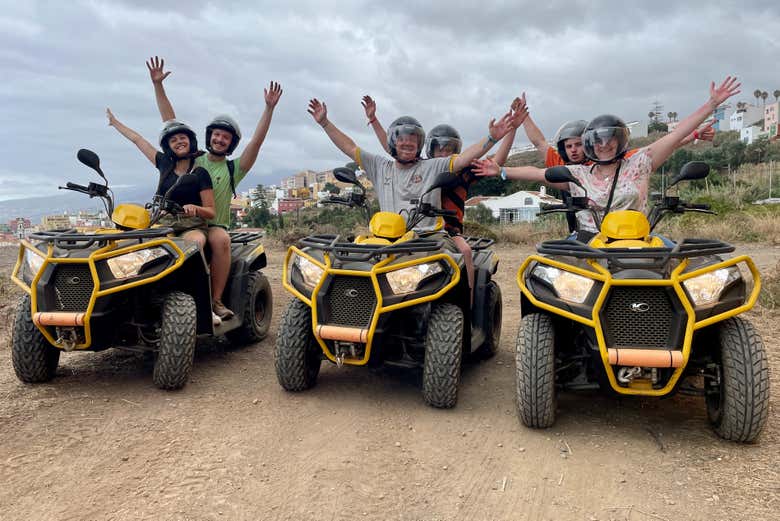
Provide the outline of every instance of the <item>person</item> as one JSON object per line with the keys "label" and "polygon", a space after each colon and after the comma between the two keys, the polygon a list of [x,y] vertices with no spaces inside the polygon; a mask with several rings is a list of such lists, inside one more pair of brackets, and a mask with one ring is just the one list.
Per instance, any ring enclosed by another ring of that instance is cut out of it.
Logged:
{"label": "person", "polygon": [[[444,229],[448,232],[456,246],[463,256],[469,285],[473,299],[474,279],[473,252],[466,239],[462,236],[465,207],[465,203],[470,186],[478,180],[469,166],[458,172],[453,181],[442,187],[440,194],[442,209],[453,211],[454,215],[444,215]],[[449,124],[441,124],[434,127],[427,135],[425,149],[427,158],[445,158],[460,153],[462,148],[462,140],[458,131]],[[388,153],[387,134],[376,116],[376,102],[370,95],[364,95],[361,101],[368,123],[372,127],[379,142]],[[520,125],[527,112],[515,116],[516,124]],[[508,133],[502,140],[502,147],[509,137]],[[510,132],[514,136],[514,127]]]}
{"label": "person", "polygon": [[[222,299],[230,269],[230,237],[227,232],[230,225],[230,206],[231,196],[235,194],[235,188],[255,164],[261,147],[269,130],[274,110],[281,97],[283,91],[279,83],[271,81],[268,88],[264,90],[265,107],[253,134],[243,151],[237,160],[228,158],[235,150],[242,136],[239,126],[235,119],[227,115],[219,115],[212,119],[206,128],[206,146],[208,154],[196,158],[196,166],[204,167],[212,179],[216,209],[216,216],[209,220],[208,235],[208,244],[211,250],[211,267],[212,305],[214,312],[225,321],[233,316],[233,312],[223,304]],[[154,89],[156,102],[163,121],[175,118],[175,113],[164,89],[163,82],[172,72],[164,70],[164,60],[156,56],[146,62]]]}
{"label": "person", "polygon": [[119,121],[107,107],[106,112],[109,124],[130,141],[134,143],[147,159],[158,169],[160,177],[156,195],[166,195],[183,208],[184,216],[166,216],[160,223],[172,226],[177,234],[187,240],[196,241],[201,249],[205,246],[207,234],[207,219],[213,218],[215,214],[214,196],[210,175],[201,167],[194,167],[195,159],[204,152],[198,150],[196,135],[190,127],[176,120],[170,120],[165,123],[159,137],[160,151],[135,131]]}
{"label": "person", "polygon": [[[587,195],[602,218],[608,211],[630,209],[646,213],[650,174],[664,163],[679,146],[680,142],[689,135],[722,103],[739,92],[740,85],[734,77],[729,76],[717,87],[711,82],[709,99],[699,109],[679,123],[674,130],[627,158],[629,131],[625,123],[618,117],[611,115],[598,116],[589,123],[582,136],[584,153],[593,164],[566,165],[572,174],[587,190]],[[544,169],[533,167],[499,167],[495,161],[483,160],[474,162],[475,175],[500,175],[504,178],[541,182],[545,182]],[[591,211],[578,211],[577,216],[578,239],[584,240],[598,232]],[[546,183],[558,189],[568,189],[574,195],[585,195],[582,189],[573,183]]]}

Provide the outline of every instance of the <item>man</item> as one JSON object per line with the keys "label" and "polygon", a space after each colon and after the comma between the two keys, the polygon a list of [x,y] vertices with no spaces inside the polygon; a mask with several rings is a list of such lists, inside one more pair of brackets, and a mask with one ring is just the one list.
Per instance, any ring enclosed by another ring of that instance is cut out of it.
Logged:
{"label": "man", "polygon": [[[470,146],[459,155],[423,160],[421,154],[425,138],[425,133],[418,121],[410,117],[402,117],[395,120],[388,129],[387,136],[388,149],[393,159],[383,157],[366,152],[358,147],[353,140],[336,127],[327,117],[327,106],[316,99],[311,99],[308,111],[314,119],[324,130],[333,143],[346,155],[363,169],[374,186],[381,210],[395,212],[413,208],[411,200],[419,198],[433,175],[443,172],[457,173],[470,165],[471,161],[486,153],[491,147],[507,134],[516,123],[517,115],[509,112],[498,121],[490,120],[488,136]],[[426,194],[426,198],[433,206],[440,207],[440,194],[438,189]]]}
{"label": "man", "polygon": [[[212,178],[216,210],[216,217],[209,221],[208,242],[212,252],[211,265],[212,305],[213,312],[223,321],[233,317],[233,312],[224,305],[221,300],[230,270],[230,238],[227,231],[230,225],[230,201],[235,192],[235,187],[247,174],[254,164],[269,129],[274,109],[283,92],[279,84],[272,81],[268,88],[264,90],[265,108],[252,137],[237,160],[228,160],[227,157],[233,153],[241,138],[241,131],[236,121],[229,116],[221,115],[214,118],[206,128],[206,147],[209,153],[197,158],[195,164],[206,169]],[[164,60],[154,57],[146,63],[154,87],[157,106],[163,121],[175,119],[175,113],[163,87],[163,82],[171,72],[163,72]]]}

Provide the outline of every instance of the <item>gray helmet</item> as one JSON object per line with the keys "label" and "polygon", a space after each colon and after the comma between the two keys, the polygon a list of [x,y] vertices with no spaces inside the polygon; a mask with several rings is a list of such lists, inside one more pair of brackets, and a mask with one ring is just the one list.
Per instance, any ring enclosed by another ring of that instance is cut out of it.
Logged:
{"label": "gray helmet", "polygon": [[425,132],[422,126],[415,118],[408,116],[402,116],[393,121],[387,130],[387,142],[391,156],[397,159],[396,139],[401,135],[414,135],[418,136],[418,144],[416,157],[420,158],[425,140]]}
{"label": "gray helmet", "polygon": [[460,135],[454,127],[446,124],[439,124],[429,131],[426,142],[426,154],[428,158],[434,158],[434,147],[443,147],[447,145],[453,145],[454,154],[460,153],[462,146],[462,141]]}
{"label": "gray helmet", "polygon": [[[212,153],[218,155],[229,155],[234,151],[242,137],[239,125],[233,118],[227,115],[222,114],[215,117],[206,127],[206,148]],[[232,138],[231,143],[224,154],[218,154],[212,150],[210,142],[213,129],[219,129],[227,131],[232,134]]]}
{"label": "gray helmet", "polygon": [[188,155],[196,154],[198,150],[197,138],[195,132],[187,125],[182,122],[175,119],[165,121],[159,136],[159,143],[164,153],[172,157],[176,157],[169,144],[170,137],[176,134],[182,133],[188,136],[190,143]]}
{"label": "gray helmet", "polygon": [[[593,119],[587,126],[582,136],[584,153],[590,159],[594,162],[600,164],[607,164],[614,163],[622,159],[627,151],[630,133],[624,121],[616,116],[612,115],[602,115]],[[617,148],[614,156],[609,159],[599,159],[596,154],[595,149],[596,143],[601,142],[608,141],[614,137],[617,141]]]}
{"label": "gray helmet", "polygon": [[581,120],[572,120],[563,124],[557,132],[554,141],[556,145],[558,153],[567,165],[568,164],[573,163],[566,153],[565,144],[565,140],[572,138],[580,138],[588,124],[588,122]]}

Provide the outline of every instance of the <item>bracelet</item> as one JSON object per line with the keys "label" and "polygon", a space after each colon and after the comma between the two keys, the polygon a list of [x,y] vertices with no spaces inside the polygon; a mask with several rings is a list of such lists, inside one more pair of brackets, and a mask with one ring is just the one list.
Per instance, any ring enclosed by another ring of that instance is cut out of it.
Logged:
{"label": "bracelet", "polygon": [[505,181],[507,178],[506,172],[503,166],[500,171],[500,175],[501,179]]}
{"label": "bracelet", "polygon": [[700,137],[698,130],[694,130],[693,132],[693,136],[694,140],[698,140]]}
{"label": "bracelet", "polygon": [[494,139],[489,133],[487,137],[488,142],[494,144],[498,143],[498,140]]}
{"label": "bracelet", "polygon": [[375,117],[371,119],[370,119],[367,124],[368,125],[370,125],[374,123],[375,121],[376,123],[376,119]]}

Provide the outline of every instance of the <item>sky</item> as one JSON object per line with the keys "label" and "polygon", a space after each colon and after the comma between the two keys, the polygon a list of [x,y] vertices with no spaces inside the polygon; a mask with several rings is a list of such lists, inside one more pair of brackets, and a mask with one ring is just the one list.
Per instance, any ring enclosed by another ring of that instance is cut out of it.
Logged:
{"label": "sky", "polygon": [[[131,143],[106,124],[105,109],[110,106],[117,118],[156,145],[161,124],[144,60],[161,55],[171,73],[164,83],[178,117],[193,126],[203,149],[204,127],[218,112],[234,115],[248,141],[264,109],[263,90],[273,79],[285,89],[255,166],[238,190],[277,183],[282,177],[304,169],[326,170],[349,162],[305,111],[312,96],[327,102],[329,119],[365,150],[381,152],[359,102],[368,93],[377,101],[377,117],[386,126],[399,115],[413,115],[428,129],[445,122],[458,128],[466,145],[486,136],[488,121],[505,113],[514,97],[525,91],[531,115],[549,140],[563,121],[613,113],[627,121],[644,120],[656,101],[683,118],[708,100],[710,83],[734,74],[743,82],[742,93],[732,101],[754,101],[753,90],[780,90],[780,5],[775,1],[714,2],[656,0],[652,2],[562,1],[529,2],[415,1],[370,2],[353,0],[268,2],[261,0],[212,2],[199,0],[0,1],[0,138],[5,159],[0,167],[0,200],[53,194],[64,181],[85,182],[96,178],[74,158],[82,146],[96,151],[112,186],[156,186],[157,171]],[[528,143],[520,130],[515,145]]]}

